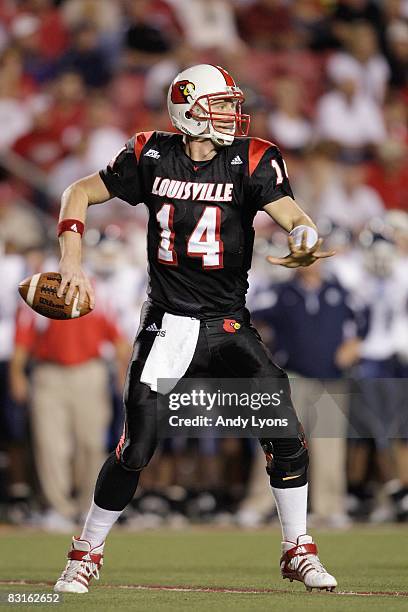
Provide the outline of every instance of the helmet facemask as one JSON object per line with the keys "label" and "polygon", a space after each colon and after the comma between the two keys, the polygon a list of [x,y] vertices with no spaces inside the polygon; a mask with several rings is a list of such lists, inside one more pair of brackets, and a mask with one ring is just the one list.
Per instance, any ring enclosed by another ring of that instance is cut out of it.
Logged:
{"label": "helmet facemask", "polygon": [[[196,99],[187,113],[195,120],[207,123],[204,131],[199,137],[209,138],[219,145],[225,146],[231,144],[235,136],[247,136],[249,131],[250,116],[242,113],[242,106],[244,99],[242,92],[238,91],[228,93],[223,92],[203,95]],[[234,102],[235,107],[233,111],[217,110],[217,104],[226,101]]]}

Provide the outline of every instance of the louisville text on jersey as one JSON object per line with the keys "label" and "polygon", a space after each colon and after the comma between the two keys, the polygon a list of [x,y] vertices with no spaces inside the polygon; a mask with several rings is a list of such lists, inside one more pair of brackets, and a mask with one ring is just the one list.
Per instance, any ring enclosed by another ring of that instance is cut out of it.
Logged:
{"label": "louisville text on jersey", "polygon": [[152,194],[164,197],[185,200],[201,201],[222,202],[232,202],[233,183],[209,183],[187,182],[166,178],[156,177],[152,189]]}

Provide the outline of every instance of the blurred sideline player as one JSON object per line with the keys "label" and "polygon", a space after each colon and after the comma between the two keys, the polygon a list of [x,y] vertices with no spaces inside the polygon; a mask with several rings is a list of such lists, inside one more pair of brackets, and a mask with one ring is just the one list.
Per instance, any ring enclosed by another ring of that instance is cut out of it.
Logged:
{"label": "blurred sideline player", "polygon": [[[93,502],[80,538],[74,538],[67,565],[54,588],[59,592],[87,592],[90,579],[99,576],[106,536],[135,493],[141,470],[149,463],[157,444],[156,417],[157,379],[205,376],[278,379],[287,382],[286,374],[273,363],[257,332],[251,325],[245,302],[254,237],[253,220],[258,210],[264,210],[287,232],[290,252],[285,258],[267,258],[271,263],[292,267],[305,266],[332,254],[320,252],[321,241],[311,220],[294,202],[285,166],[278,147],[261,139],[247,137],[250,116],[241,114],[243,94],[230,75],[220,67],[205,64],[192,67],[178,74],[168,90],[168,108],[172,123],[181,133],[144,132],[130,139],[105,170],[75,182],[63,194],[58,234],[61,238],[61,294],[68,284],[66,303],[70,302],[77,286],[82,300],[88,294],[92,304],[94,299],[91,285],[81,268],[81,239],[88,206],[104,202],[116,196],[133,205],[144,202],[149,209],[148,246],[150,285],[148,300],[145,304],[124,391],[126,419],[124,432],[116,450],[105,462],[97,480]],[[288,396],[287,405],[288,416],[296,420],[298,434],[293,438],[261,439],[267,459],[267,467],[281,522],[283,535],[281,569],[282,577],[303,582],[307,588],[333,589],[338,583],[319,562],[316,545],[306,531],[308,453],[302,430]]]}

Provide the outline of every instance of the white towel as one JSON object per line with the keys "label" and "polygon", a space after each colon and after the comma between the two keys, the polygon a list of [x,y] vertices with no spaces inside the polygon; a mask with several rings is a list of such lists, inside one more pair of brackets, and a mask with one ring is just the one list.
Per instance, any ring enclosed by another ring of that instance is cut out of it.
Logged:
{"label": "white towel", "polygon": [[150,386],[151,390],[157,392],[157,379],[173,379],[164,389],[161,384],[160,393],[167,393],[172,390],[180,378],[184,376],[193,358],[197,343],[200,329],[200,321],[194,318],[174,315],[165,312],[161,324],[161,330],[165,330],[165,335],[157,335],[147,358],[140,378],[141,382]]}

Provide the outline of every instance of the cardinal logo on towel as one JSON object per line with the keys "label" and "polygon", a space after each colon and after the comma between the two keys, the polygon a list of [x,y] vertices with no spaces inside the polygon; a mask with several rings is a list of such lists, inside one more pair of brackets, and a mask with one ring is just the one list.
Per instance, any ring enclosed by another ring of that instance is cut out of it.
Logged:
{"label": "cardinal logo on towel", "polygon": [[238,330],[240,329],[241,325],[240,323],[233,319],[224,319],[223,327],[224,331],[228,332],[229,333],[234,333]]}

